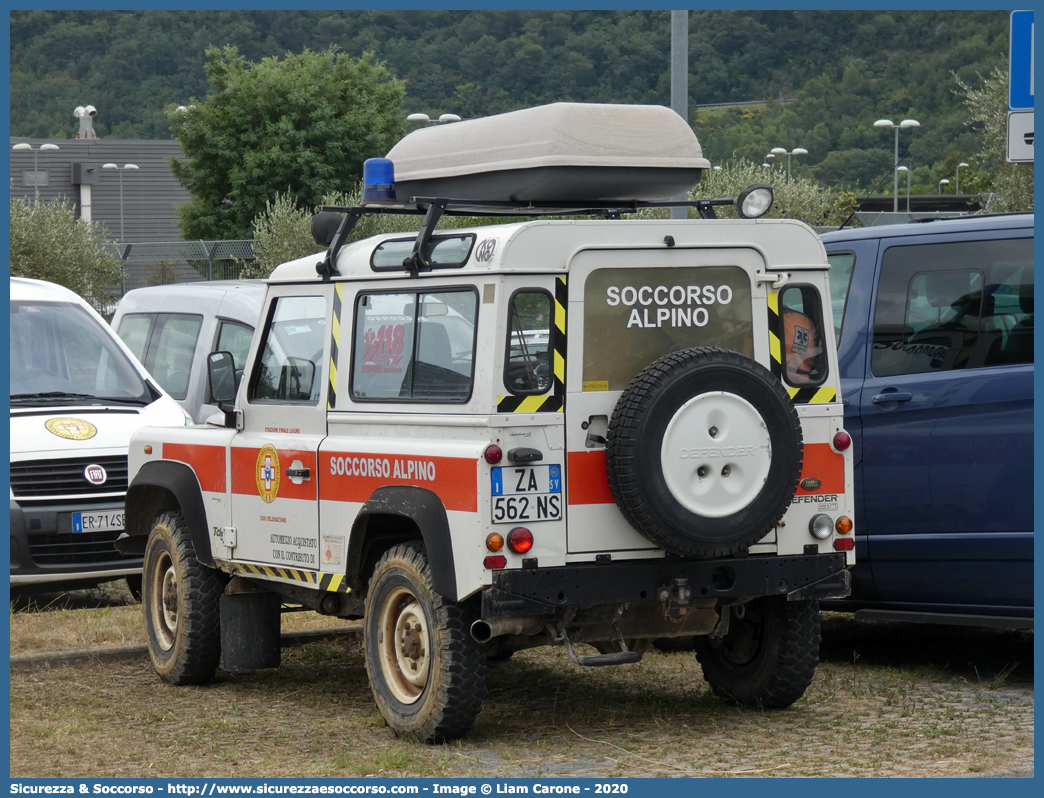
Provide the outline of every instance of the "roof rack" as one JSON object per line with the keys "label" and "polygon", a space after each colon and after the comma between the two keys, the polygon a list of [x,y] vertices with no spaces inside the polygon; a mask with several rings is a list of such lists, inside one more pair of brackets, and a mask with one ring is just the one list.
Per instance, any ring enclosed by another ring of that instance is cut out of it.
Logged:
{"label": "roof rack", "polygon": [[316,243],[328,247],[326,255],[316,266],[317,274],[327,281],[337,272],[336,259],[348,236],[364,215],[424,215],[411,256],[404,260],[403,267],[415,278],[421,271],[431,271],[431,266],[423,255],[442,216],[492,216],[517,217],[601,216],[607,219],[620,219],[622,214],[635,213],[647,208],[693,207],[702,219],[717,219],[714,207],[740,205],[750,190],[767,186],[751,186],[742,193],[739,200],[729,197],[688,201],[645,201],[641,200],[580,202],[574,201],[526,201],[423,197],[411,197],[406,205],[369,204],[354,206],[322,206],[312,219],[311,230]]}

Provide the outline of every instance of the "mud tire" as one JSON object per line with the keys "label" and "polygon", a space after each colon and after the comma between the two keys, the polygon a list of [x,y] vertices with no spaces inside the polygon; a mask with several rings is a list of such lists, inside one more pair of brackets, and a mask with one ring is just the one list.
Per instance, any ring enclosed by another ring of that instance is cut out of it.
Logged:
{"label": "mud tire", "polygon": [[227,580],[225,574],[201,564],[196,558],[187,524],[180,512],[166,512],[155,520],[147,542],[144,561],[142,598],[150,657],[157,673],[163,680],[176,685],[204,684],[212,680],[220,660],[220,598]]}
{"label": "mud tire", "polygon": [[812,681],[817,664],[821,637],[818,601],[787,601],[785,597],[765,597],[744,605],[744,615],[740,619],[734,614],[730,621],[730,632],[721,640],[702,635],[695,638],[696,657],[702,668],[703,674],[715,694],[731,704],[759,709],[784,709],[801,698]]}
{"label": "mud tire", "polygon": [[388,550],[376,564],[367,594],[364,625],[366,669],[377,706],[389,728],[398,736],[426,743],[440,743],[460,737],[471,728],[481,708],[486,689],[487,647],[471,638],[470,626],[478,617],[472,605],[450,602],[433,589],[430,566],[421,543],[404,543]]}

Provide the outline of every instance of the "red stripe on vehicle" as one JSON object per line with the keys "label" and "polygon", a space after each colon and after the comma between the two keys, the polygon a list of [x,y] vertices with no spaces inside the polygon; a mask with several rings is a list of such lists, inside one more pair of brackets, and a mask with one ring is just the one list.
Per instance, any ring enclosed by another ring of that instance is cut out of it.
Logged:
{"label": "red stripe on vehicle", "polygon": [[162,459],[182,462],[188,465],[196,475],[202,490],[208,492],[224,493],[226,489],[226,460],[224,447],[190,444],[164,443],[162,447]]}
{"label": "red stripe on vehicle", "polygon": [[430,490],[439,496],[447,510],[477,512],[477,459],[394,455],[381,453],[327,452],[320,452],[320,496],[322,500],[365,503],[378,488],[393,485],[410,485]]}
{"label": "red stripe on vehicle", "polygon": [[600,504],[614,504],[615,500],[610,488],[606,471],[606,460],[604,450],[569,452],[567,456],[567,482],[568,504],[573,505]]}
{"label": "red stripe on vehicle", "polygon": [[799,485],[795,495],[834,494],[841,494],[845,493],[844,468],[844,458],[842,454],[835,452],[829,443],[804,443],[804,461],[801,475],[801,479],[811,478],[819,481],[821,485],[811,490],[805,490]]}
{"label": "red stripe on vehicle", "polygon": [[[286,449],[277,449],[279,461],[279,483],[276,499],[316,500],[316,482],[318,478],[315,452],[310,451]],[[257,477],[257,462],[260,448],[233,446],[232,451],[232,494],[260,496]],[[300,460],[303,466],[311,471],[310,478],[299,484],[294,484],[285,472],[295,460]]]}

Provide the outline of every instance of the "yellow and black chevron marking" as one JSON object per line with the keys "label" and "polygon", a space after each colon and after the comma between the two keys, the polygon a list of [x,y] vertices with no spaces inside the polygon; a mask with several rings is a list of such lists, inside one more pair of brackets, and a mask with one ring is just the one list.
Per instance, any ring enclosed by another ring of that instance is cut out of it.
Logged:
{"label": "yellow and black chevron marking", "polygon": [[[768,292],[768,327],[771,373],[782,380],[783,366],[783,348],[779,333],[782,327],[779,315],[778,292]],[[786,387],[787,392],[794,404],[810,404],[829,403],[835,401],[837,393],[834,387]]]}
{"label": "yellow and black chevron marking", "polygon": [[770,358],[770,366],[772,374],[778,378],[782,379],[782,345],[779,337],[780,323],[778,301],[778,292],[770,291],[768,295],[768,327]]}
{"label": "yellow and black chevron marking", "polygon": [[249,577],[256,576],[281,579],[301,583],[306,586],[327,592],[344,593],[350,592],[345,577],[339,574],[320,573],[295,569],[256,565],[243,563],[235,563],[232,570],[238,575]]}
{"label": "yellow and black chevron marking", "polygon": [[343,284],[337,283],[334,288],[334,300],[331,330],[330,362],[329,377],[328,409],[334,409],[336,402],[337,369],[338,357],[338,344],[340,332],[340,323],[342,310]]}
{"label": "yellow and black chevron marking", "polygon": [[835,402],[836,397],[836,389],[832,387],[817,387],[801,388],[787,387],[786,389],[794,404],[814,404]]}
{"label": "yellow and black chevron marking", "polygon": [[497,411],[501,413],[563,412],[565,403],[565,374],[567,345],[566,322],[566,311],[568,304],[567,282],[565,277],[556,278],[554,305],[554,326],[552,330],[553,362],[553,389],[551,395],[527,396],[498,396]]}

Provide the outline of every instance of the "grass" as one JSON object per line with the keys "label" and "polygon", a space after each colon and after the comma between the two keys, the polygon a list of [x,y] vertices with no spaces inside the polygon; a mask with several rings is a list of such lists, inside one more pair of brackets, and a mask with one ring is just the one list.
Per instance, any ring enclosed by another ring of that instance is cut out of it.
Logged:
{"label": "grass", "polygon": [[[393,737],[376,711],[366,677],[360,636],[354,635],[284,649],[281,669],[231,676],[221,671],[211,686],[175,688],[157,679],[146,659],[49,670],[13,671],[11,677],[11,776],[40,777],[60,772],[69,777],[254,777],[475,776],[674,777],[919,776],[987,772],[1033,759],[1033,635],[1029,632],[857,623],[849,617],[829,615],[824,619],[823,661],[805,697],[781,713],[732,708],[712,696],[691,653],[649,653],[640,665],[597,669],[575,667],[561,649],[535,649],[490,667],[487,698],[473,730],[464,739],[442,746],[414,745]],[[12,608],[12,651],[54,650],[61,641],[144,640],[140,607],[102,596],[85,605],[51,603],[42,612]],[[332,620],[309,613],[284,614],[284,625],[329,625]]]}

